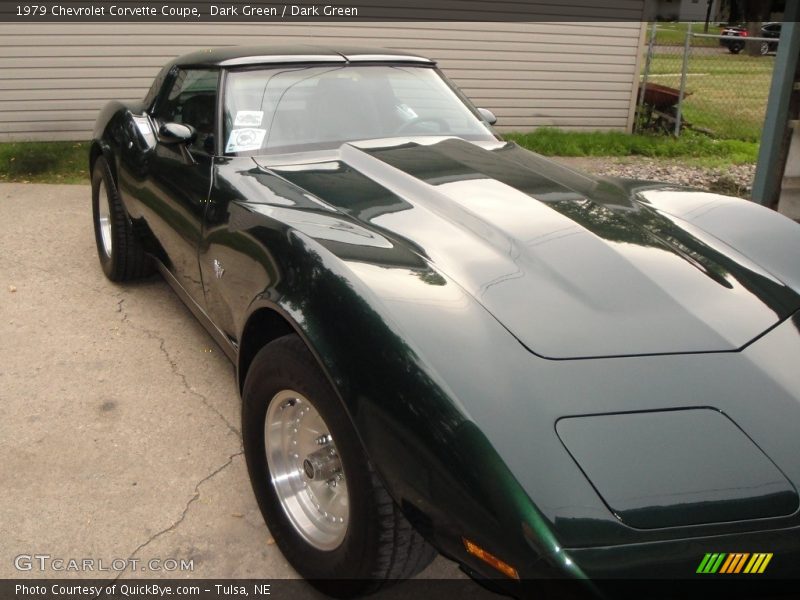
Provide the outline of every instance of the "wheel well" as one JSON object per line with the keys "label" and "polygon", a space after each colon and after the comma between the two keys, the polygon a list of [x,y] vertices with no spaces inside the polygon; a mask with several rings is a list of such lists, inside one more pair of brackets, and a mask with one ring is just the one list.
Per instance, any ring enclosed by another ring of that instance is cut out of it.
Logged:
{"label": "wheel well", "polygon": [[[91,182],[94,166],[97,159],[104,154],[103,150],[99,142],[93,141],[90,149],[89,160],[89,177]],[[113,177],[116,183],[115,162],[106,157]]]}
{"label": "wheel well", "polygon": [[280,337],[293,333],[294,329],[286,319],[273,309],[263,308],[253,313],[249,318],[241,337],[239,352],[238,369],[238,382],[240,393],[243,387],[247,372],[254,357],[265,345]]}

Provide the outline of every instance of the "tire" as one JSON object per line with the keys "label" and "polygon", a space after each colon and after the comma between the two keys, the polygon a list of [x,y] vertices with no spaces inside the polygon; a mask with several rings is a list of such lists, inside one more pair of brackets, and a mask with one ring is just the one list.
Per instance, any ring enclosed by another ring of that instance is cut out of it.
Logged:
{"label": "tire", "polygon": [[728,48],[731,54],[739,54],[744,47],[744,43],[731,43]]}
{"label": "tire", "polygon": [[[385,490],[364,453],[352,424],[311,353],[297,335],[287,335],[263,347],[253,360],[247,374],[243,391],[242,432],[245,455],[253,490],[264,518],[280,550],[296,571],[324,593],[338,597],[352,597],[374,592],[398,580],[411,577],[423,570],[436,556],[436,552],[411,526]],[[329,480],[327,473],[317,482],[315,469],[309,467],[313,455],[306,452],[321,445],[341,462],[341,471]],[[334,522],[330,525],[320,514],[323,510]],[[315,440],[311,428],[325,432]],[[287,452],[286,448],[298,448],[300,454]],[[346,503],[341,503],[341,493],[345,493]],[[338,481],[331,489],[331,479]]]}
{"label": "tire", "polygon": [[762,42],[759,47],[759,52],[761,56],[767,55],[770,51],[771,50],[770,45],[768,42]]}
{"label": "tire", "polygon": [[101,156],[95,161],[92,173],[92,205],[94,229],[98,255],[103,272],[113,282],[123,282],[140,278],[152,274],[152,265],[149,258],[145,253],[140,241],[135,235],[119,196],[113,176],[105,157]]}

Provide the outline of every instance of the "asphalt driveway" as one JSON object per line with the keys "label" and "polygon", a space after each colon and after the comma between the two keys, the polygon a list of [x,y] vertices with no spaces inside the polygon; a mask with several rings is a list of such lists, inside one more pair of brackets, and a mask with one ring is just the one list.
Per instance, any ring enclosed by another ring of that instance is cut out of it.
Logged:
{"label": "asphalt driveway", "polygon": [[[118,576],[114,570],[99,573],[39,570],[35,561],[30,570],[18,570],[14,557],[37,554],[68,559],[101,559],[107,567],[114,559],[193,560],[192,571],[159,572],[125,569],[123,577],[297,578],[274,544],[253,498],[241,449],[239,404],[231,363],[159,276],[134,285],[117,286],[106,280],[98,265],[92,230],[89,186],[0,184],[0,454],[0,578]],[[463,578],[454,564],[440,557],[421,576],[435,578]]]}

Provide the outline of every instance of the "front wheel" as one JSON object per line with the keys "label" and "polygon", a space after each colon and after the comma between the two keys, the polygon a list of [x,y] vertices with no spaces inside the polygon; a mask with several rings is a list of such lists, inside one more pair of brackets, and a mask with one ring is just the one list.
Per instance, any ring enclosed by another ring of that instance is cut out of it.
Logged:
{"label": "front wheel", "polygon": [[412,577],[432,561],[437,554],[411,526],[385,490],[364,453],[352,424],[311,353],[297,336],[289,335],[268,344],[255,357],[248,371],[243,391],[242,432],[246,460],[253,490],[266,522],[284,556],[300,574],[323,592],[340,597],[350,597],[373,592],[397,580]]}
{"label": "front wheel", "polygon": [[95,160],[92,172],[92,206],[95,237],[99,260],[104,273],[111,281],[122,282],[143,277],[152,273],[152,266],[140,241],[136,236],[121,201],[112,173],[105,157],[101,156]]}
{"label": "front wheel", "polygon": [[759,51],[760,55],[767,55],[770,51],[771,50],[770,45],[768,42],[762,42],[759,47]]}

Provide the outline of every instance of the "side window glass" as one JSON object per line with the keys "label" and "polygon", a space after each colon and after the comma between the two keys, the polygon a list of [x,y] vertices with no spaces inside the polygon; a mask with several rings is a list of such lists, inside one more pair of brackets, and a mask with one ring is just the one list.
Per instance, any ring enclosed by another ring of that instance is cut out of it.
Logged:
{"label": "side window glass", "polygon": [[169,70],[165,67],[159,72],[149,90],[143,101],[144,108],[149,111],[153,104],[164,83],[167,74]]}
{"label": "side window glass", "polygon": [[201,151],[211,154],[214,150],[214,140],[218,78],[218,72],[214,70],[179,70],[166,99],[160,105],[155,116],[158,121],[162,123],[172,122],[189,125],[194,128],[197,133],[195,140],[191,145],[192,149]]}

